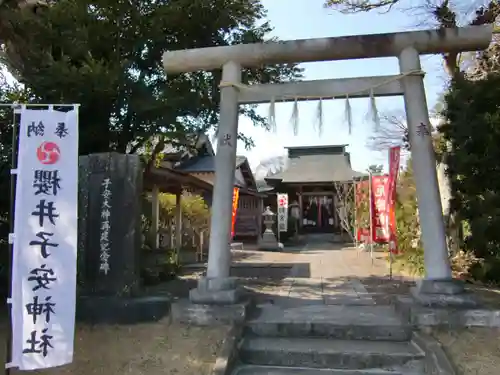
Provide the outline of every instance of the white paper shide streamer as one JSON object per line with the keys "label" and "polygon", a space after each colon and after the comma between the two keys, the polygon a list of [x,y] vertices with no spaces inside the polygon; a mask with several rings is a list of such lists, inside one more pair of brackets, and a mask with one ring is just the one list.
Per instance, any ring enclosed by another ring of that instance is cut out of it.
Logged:
{"label": "white paper shide streamer", "polygon": [[322,136],[323,128],[324,117],[323,110],[323,102],[322,98],[320,98],[317,105],[316,116],[316,122],[318,135]]}
{"label": "white paper shide streamer", "polygon": [[19,136],[19,159],[23,162],[18,166],[15,207],[13,264],[12,273],[12,358],[9,367],[17,367],[21,370],[30,370],[53,367],[71,363],[73,358],[76,288],[78,166],[78,108],[65,112],[54,110],[35,110],[22,108]]}
{"label": "white paper shide streamer", "polygon": [[273,97],[270,102],[269,107],[268,122],[269,130],[273,131],[275,134],[277,131],[276,117],[275,108],[275,98]]}
{"label": "white paper shide streamer", "polygon": [[374,130],[377,131],[380,129],[380,119],[378,111],[376,104],[376,101],[373,89],[370,89],[370,97],[369,95],[370,101],[370,105],[368,113],[368,119],[372,121],[374,126]]}
{"label": "white paper shide streamer", "polygon": [[293,107],[292,114],[290,121],[292,126],[294,136],[298,136],[299,118],[298,101],[299,100],[295,99]]}
{"label": "white paper shide streamer", "polygon": [[345,108],[345,121],[347,122],[348,126],[349,135],[351,135],[352,131],[353,120],[352,119],[352,109],[350,104],[349,97],[350,96],[346,95]]}
{"label": "white paper shide streamer", "polygon": [[[347,122],[349,135],[352,135],[353,121],[352,109],[350,101],[350,96],[357,94],[368,94],[369,100],[369,109],[366,115],[367,120],[373,123],[375,132],[380,129],[380,119],[373,87],[362,90],[364,91],[359,92],[340,94],[341,97],[345,96],[345,107],[344,112],[345,122]],[[314,128],[321,137],[324,127],[324,119],[323,98],[320,97],[317,104],[314,122]],[[290,122],[294,135],[297,136],[299,129],[299,115],[298,100],[307,100],[307,98],[289,97],[288,100],[293,99],[293,107]],[[273,97],[270,102],[268,117],[268,124],[269,130],[276,132],[276,123],[275,98]],[[309,98],[310,99],[317,99],[315,98]],[[330,99],[336,99],[334,97]]]}

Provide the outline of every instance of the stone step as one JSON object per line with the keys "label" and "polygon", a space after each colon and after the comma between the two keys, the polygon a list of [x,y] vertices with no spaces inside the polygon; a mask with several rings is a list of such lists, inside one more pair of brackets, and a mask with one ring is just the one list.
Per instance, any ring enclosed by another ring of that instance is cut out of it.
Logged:
{"label": "stone step", "polygon": [[401,372],[397,371],[373,370],[368,369],[362,370],[351,370],[329,369],[322,369],[294,367],[264,366],[248,365],[240,365],[232,371],[232,375],[405,375]]}
{"label": "stone step", "polygon": [[232,373],[232,375],[300,375],[374,375],[404,375],[403,373],[398,371],[372,370],[373,369],[355,370],[329,369],[308,368],[300,367],[263,366],[249,365],[239,365]]}
{"label": "stone step", "polygon": [[407,341],[411,339],[412,327],[408,324],[403,324],[391,306],[352,306],[330,305],[316,305],[288,308],[272,305],[263,308],[251,319],[246,323],[245,334],[266,337],[324,337],[347,340],[396,341]]}
{"label": "stone step", "polygon": [[354,370],[367,369],[393,369],[423,358],[424,354],[410,342],[377,341],[338,340],[319,338],[276,338],[248,337],[243,340],[240,350],[240,357],[243,363],[247,364],[271,366],[300,367],[335,369],[350,369]]}

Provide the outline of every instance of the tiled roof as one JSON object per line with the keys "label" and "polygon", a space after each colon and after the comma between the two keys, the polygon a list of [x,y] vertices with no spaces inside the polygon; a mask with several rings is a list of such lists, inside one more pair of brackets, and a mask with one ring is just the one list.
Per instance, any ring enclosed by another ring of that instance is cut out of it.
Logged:
{"label": "tiled roof", "polygon": [[[192,172],[190,173],[199,172],[215,172],[215,156],[204,156],[202,157],[196,157],[192,159],[187,161],[176,168],[178,170],[185,172]],[[238,167],[247,160],[245,156],[237,156],[236,164],[236,168]]]}
{"label": "tiled roof", "polygon": [[316,155],[304,155],[289,157],[286,169],[283,171],[265,179],[268,180],[280,180],[284,183],[296,183],[303,182],[307,183],[320,182],[339,182],[350,181],[355,178],[363,176],[365,174],[352,170],[348,158],[348,154],[318,154]]}

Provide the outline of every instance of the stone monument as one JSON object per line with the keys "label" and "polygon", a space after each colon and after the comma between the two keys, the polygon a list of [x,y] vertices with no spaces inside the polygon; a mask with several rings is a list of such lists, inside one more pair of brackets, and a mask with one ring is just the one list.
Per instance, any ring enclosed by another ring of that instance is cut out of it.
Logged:
{"label": "stone monument", "polygon": [[102,153],[79,157],[79,204],[78,241],[79,283],[81,287],[78,314],[80,318],[96,322],[116,322],[149,320],[162,313],[161,304],[165,305],[165,301],[143,297],[140,282],[141,250],[141,203],[143,168],[138,155],[129,155],[114,153]]}

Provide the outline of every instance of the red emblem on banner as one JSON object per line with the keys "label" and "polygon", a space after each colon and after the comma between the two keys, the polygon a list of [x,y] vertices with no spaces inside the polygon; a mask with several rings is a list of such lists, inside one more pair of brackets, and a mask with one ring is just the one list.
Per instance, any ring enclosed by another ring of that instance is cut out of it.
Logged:
{"label": "red emblem on banner", "polygon": [[60,157],[60,151],[59,147],[56,143],[52,142],[43,142],[37,149],[37,157],[39,161],[43,164],[49,165],[57,163]]}

